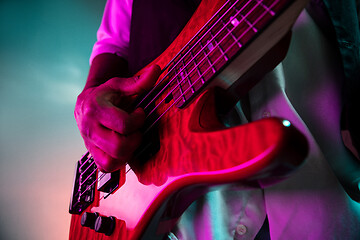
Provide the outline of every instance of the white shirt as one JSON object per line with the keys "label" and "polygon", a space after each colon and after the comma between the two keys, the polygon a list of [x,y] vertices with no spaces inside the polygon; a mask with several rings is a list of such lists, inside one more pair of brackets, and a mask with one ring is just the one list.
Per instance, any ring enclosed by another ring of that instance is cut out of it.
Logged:
{"label": "white shirt", "polygon": [[[266,75],[264,79],[250,91],[250,98],[253,120],[260,119],[267,116],[278,116],[288,119],[307,137],[310,147],[310,152],[304,165],[285,181],[264,189],[247,189],[237,183],[207,194],[190,206],[182,216],[172,237],[182,239],[253,239],[263,224],[266,214],[269,220],[271,239],[300,239],[360,239],[360,205],[350,199],[342,188],[328,163],[351,157],[343,145],[340,138],[341,84],[340,66],[330,46],[310,17],[304,10],[293,28],[293,37],[287,57],[275,70]],[[128,55],[132,0],[108,0],[101,25],[98,31],[98,40],[94,46],[90,61],[98,54],[106,52],[118,54],[126,59]]]}

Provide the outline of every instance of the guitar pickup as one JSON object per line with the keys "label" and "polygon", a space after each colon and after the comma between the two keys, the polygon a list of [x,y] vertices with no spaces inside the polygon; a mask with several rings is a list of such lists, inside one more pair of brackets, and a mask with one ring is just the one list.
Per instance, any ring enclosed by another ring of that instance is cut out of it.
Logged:
{"label": "guitar pickup", "polygon": [[89,153],[86,153],[76,164],[72,192],[69,209],[69,213],[74,214],[79,214],[83,212],[94,200],[95,194],[96,172],[97,167],[93,159]]}
{"label": "guitar pickup", "polygon": [[99,170],[99,177],[97,185],[97,190],[103,192],[107,193],[111,193],[115,191],[120,185],[120,170],[110,173],[104,173]]}

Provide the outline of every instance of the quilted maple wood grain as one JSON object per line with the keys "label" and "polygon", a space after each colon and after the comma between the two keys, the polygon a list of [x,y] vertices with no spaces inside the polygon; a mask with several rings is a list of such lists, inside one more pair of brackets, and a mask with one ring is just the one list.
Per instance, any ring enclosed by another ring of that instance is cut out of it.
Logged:
{"label": "quilted maple wood grain", "polygon": [[[294,168],[301,164],[306,154],[306,140],[293,128],[284,127],[281,120],[270,118],[246,125],[220,131],[208,132],[187,132],[178,136],[172,135],[183,139],[172,145],[169,139],[164,140],[164,144],[162,149],[154,159],[162,160],[156,164],[150,162],[141,171],[134,174],[128,174],[126,183],[106,200],[102,200],[100,207],[92,207],[92,211],[100,212],[106,216],[115,216],[119,219],[123,218],[129,220],[125,223],[117,219],[117,226],[114,233],[109,237],[79,225],[80,216],[73,216],[71,227],[71,239],[137,239],[149,223],[154,220],[157,211],[171,197],[173,191],[191,186],[202,186],[206,189],[205,185],[213,185],[243,180],[249,181],[271,176],[276,179],[278,173],[271,170],[278,171],[284,158],[292,159],[284,161],[287,167]],[[176,206],[178,209],[171,209],[175,212],[167,217],[165,222],[161,218],[157,223],[157,229],[152,230],[152,234],[159,233],[164,234],[171,229],[182,211],[204,191],[200,187],[194,192],[186,196],[175,196],[186,202]],[[136,196],[133,198],[116,198],[125,194]],[[132,209],[131,204],[137,205]],[[165,131],[172,131],[171,127]],[[169,209],[174,206],[170,203]],[[292,172],[288,168],[286,172]],[[134,180],[137,184],[133,185]]]}
{"label": "quilted maple wood grain", "polygon": [[197,133],[189,130],[189,122],[194,108],[197,102],[179,113],[179,109],[171,109],[168,117],[161,120],[160,137],[160,150],[155,157],[150,160],[143,165],[143,169],[134,170],[138,177],[140,182],[144,184],[151,184],[160,185],[164,184],[168,177],[198,172],[214,171],[234,167],[256,157],[260,154],[279,143],[284,136],[280,124],[273,124],[270,120],[266,123],[249,124],[241,127],[218,131]]}

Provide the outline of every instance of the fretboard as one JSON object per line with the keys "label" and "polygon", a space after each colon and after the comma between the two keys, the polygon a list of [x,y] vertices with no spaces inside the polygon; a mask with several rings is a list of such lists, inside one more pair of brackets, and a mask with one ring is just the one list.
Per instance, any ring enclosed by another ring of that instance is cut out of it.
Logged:
{"label": "fretboard", "polygon": [[293,1],[289,0],[229,0],[224,5],[214,16],[182,50],[178,54],[168,65],[168,74],[165,76],[170,84],[172,95],[177,107],[182,108],[194,98],[207,84],[214,76],[218,73],[245,48],[254,39],[272,22],[279,13],[285,9]]}
{"label": "fretboard", "polygon": [[157,85],[137,104],[137,107],[141,107],[145,110],[147,117],[144,128],[146,132],[154,126],[159,120],[165,114],[173,107],[183,108],[203,90],[209,82],[254,41],[278,16],[292,4],[296,0],[228,0],[200,30],[179,52],[164,68],[165,75],[159,80]]}

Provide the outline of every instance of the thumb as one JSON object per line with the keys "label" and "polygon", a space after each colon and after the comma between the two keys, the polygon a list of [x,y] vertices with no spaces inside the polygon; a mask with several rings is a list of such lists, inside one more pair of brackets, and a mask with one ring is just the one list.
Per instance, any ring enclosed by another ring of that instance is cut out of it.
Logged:
{"label": "thumb", "polygon": [[161,73],[161,68],[157,65],[150,65],[141,71],[140,75],[128,78],[114,78],[107,82],[111,85],[111,87],[117,90],[119,90],[126,95],[130,96],[133,95],[138,95],[143,93],[146,91],[150,90],[153,85],[154,87],[154,85]]}

